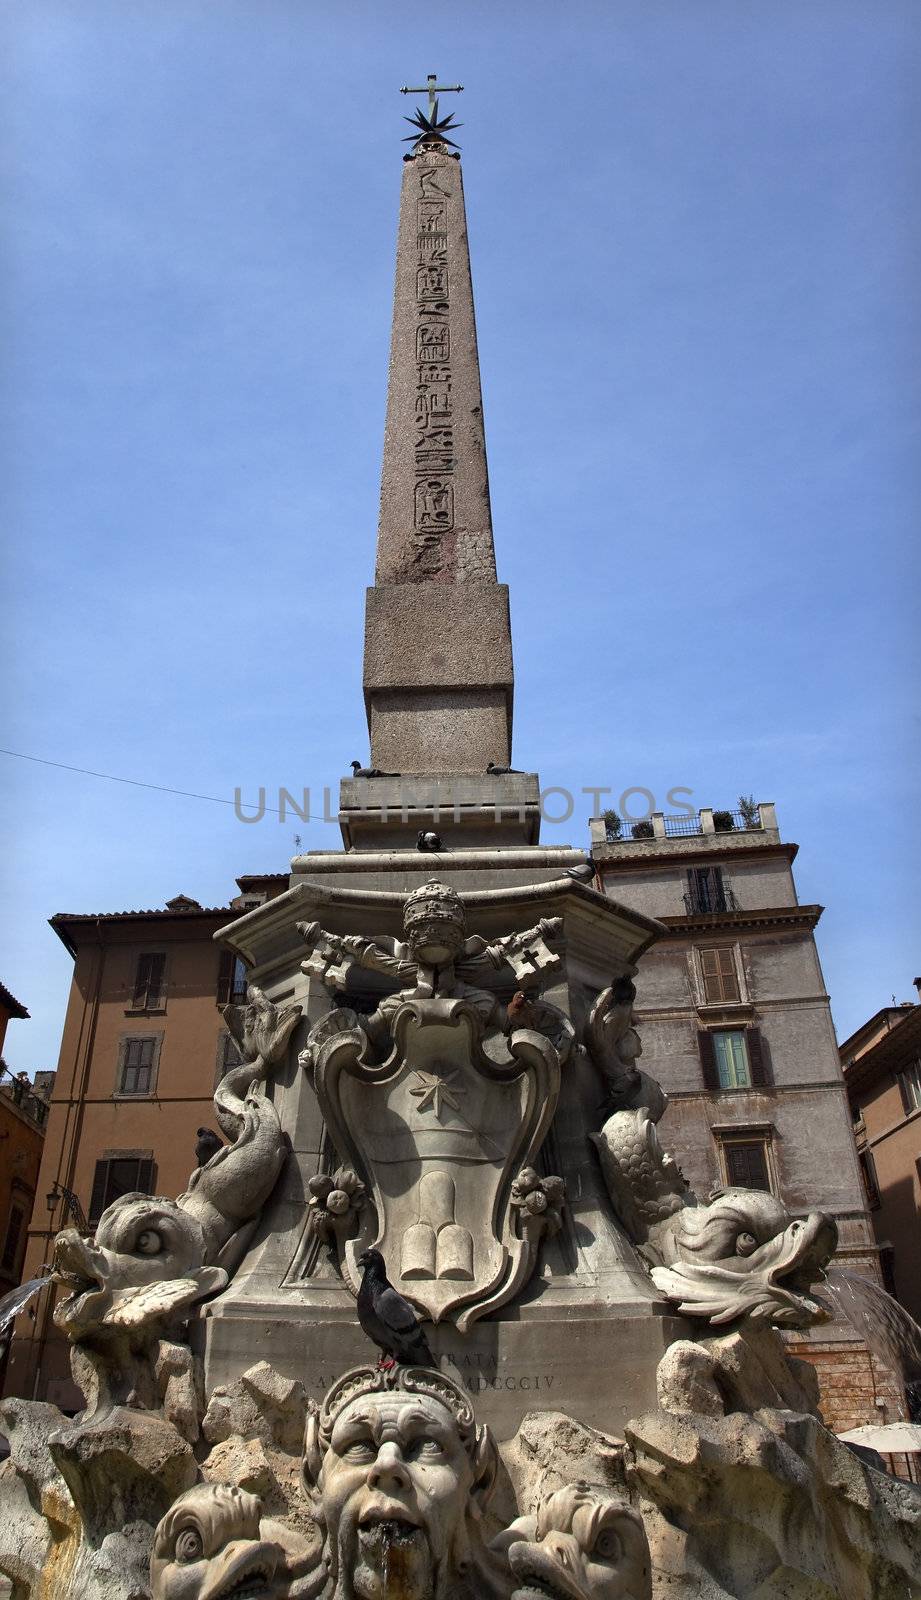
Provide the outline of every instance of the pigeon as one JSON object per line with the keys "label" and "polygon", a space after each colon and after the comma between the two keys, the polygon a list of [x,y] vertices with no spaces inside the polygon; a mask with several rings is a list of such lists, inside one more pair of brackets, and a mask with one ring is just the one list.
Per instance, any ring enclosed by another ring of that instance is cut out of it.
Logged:
{"label": "pigeon", "polygon": [[597,869],[593,859],[590,855],[585,863],[565,870],[564,875],[578,882],[589,882],[594,879]]}
{"label": "pigeon", "polygon": [[197,1134],[195,1149],[196,1160],[199,1168],[203,1168],[219,1149],[223,1148],[223,1142],[213,1130],[207,1127],[201,1127],[196,1130]]}
{"label": "pigeon", "polygon": [[495,776],[521,773],[522,769],[514,769],[507,765],[500,765],[490,761],[487,766],[486,771],[488,775]]}
{"label": "pigeon", "polygon": [[395,772],[385,772],[379,769],[371,767],[364,767],[358,760],[354,760],[350,762],[353,771],[353,777],[370,779],[379,778],[390,778],[402,776]]}
{"label": "pigeon", "polygon": [[397,1365],[417,1365],[437,1367],[413,1307],[388,1281],[383,1257],[378,1250],[369,1247],[359,1255],[358,1261],[363,1270],[363,1277],[357,1300],[358,1319],[363,1330],[382,1352],[378,1365],[382,1369],[389,1369]]}
{"label": "pigeon", "polygon": [[443,851],[445,847],[439,835],[430,831],[420,830],[417,835],[417,849],[424,853],[435,853]]}
{"label": "pigeon", "polygon": [[507,1007],[507,1014],[509,1022],[512,1028],[536,1028],[537,1014],[532,1003],[523,990],[518,990],[513,996]]}

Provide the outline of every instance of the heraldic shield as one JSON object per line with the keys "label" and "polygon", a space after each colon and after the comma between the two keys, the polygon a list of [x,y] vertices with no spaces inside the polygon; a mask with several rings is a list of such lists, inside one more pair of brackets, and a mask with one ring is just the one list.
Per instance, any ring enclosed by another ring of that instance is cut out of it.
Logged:
{"label": "heraldic shield", "polygon": [[537,1154],[553,1118],[559,1093],[561,1060],[549,1038],[528,1028],[484,1037],[484,1022],[475,1007],[463,998],[412,998],[403,1001],[391,1019],[393,1050],[382,1064],[368,1059],[366,1034],[358,1027],[336,1032],[319,1046],[314,1065],[315,1091],[340,1158],[353,1164],[366,1183],[376,1211],[376,1237],[369,1226],[345,1245],[342,1268],[356,1290],[360,1279],[356,1256],[370,1244],[382,1251],[390,1281],[435,1324],[449,1316],[463,1333],[475,1319],[505,1303],[528,1279],[536,1261],[537,1241],[531,1230],[519,1229],[510,1199],[513,1179]]}

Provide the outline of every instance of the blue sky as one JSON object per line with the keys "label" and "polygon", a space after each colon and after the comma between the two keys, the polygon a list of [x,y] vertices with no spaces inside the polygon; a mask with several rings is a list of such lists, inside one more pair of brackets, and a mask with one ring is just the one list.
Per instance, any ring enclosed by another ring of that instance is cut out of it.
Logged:
{"label": "blue sky", "polygon": [[[894,994],[904,1000],[921,965],[917,891],[919,671],[916,616],[921,400],[918,171],[921,17],[915,0],[776,0],[766,6],[687,0],[508,0],[419,9],[366,0],[155,0],[6,1],[0,90],[4,220],[4,748],[212,796],[330,785],[367,749],[360,680],[364,588],[373,566],[405,100],[395,91],[433,71],[466,87],[459,101],[499,572],[511,586],[517,676],[515,758],[551,785],[692,789],[696,804],[732,805],[742,791],[777,803],[783,837],[799,841],[799,897],[825,904],[819,948],[841,1036]],[[0,756],[0,802],[6,834],[0,976],[33,1014],[9,1028],[6,1059],[29,1069],[55,1065],[71,963],[45,922],[52,913],[157,906],[178,892],[225,904],[239,872],[284,869],[299,831],[306,849],[337,844],[337,830],[321,822],[240,824],[231,807],[129,787]],[[580,814],[544,841],[587,842]]]}

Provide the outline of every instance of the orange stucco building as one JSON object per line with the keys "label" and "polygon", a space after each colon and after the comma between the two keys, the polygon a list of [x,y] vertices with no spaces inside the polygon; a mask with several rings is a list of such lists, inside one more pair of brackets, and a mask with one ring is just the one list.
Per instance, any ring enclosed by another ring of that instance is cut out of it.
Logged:
{"label": "orange stucco building", "polygon": [[840,1046],[844,1077],[852,1111],[860,1165],[887,1289],[921,1323],[921,1004],[907,1004],[882,1008]]}
{"label": "orange stucco building", "polygon": [[[239,894],[227,905],[210,909],[181,894],[158,910],[99,914],[57,914],[50,924],[74,957],[74,971],[21,1278],[36,1276],[49,1255],[53,1233],[70,1222],[86,1228],[118,1195],[138,1189],[173,1196],[181,1193],[194,1166],[197,1128],[215,1124],[212,1100],[216,1079],[238,1058],[218,1005],[242,997],[246,985],[242,965],[214,945],[215,930],[287,887],[287,874],[238,878]],[[17,1320],[4,1391],[52,1401],[69,1410],[82,1403],[70,1379],[68,1350],[51,1321],[52,1299],[47,1296]]]}

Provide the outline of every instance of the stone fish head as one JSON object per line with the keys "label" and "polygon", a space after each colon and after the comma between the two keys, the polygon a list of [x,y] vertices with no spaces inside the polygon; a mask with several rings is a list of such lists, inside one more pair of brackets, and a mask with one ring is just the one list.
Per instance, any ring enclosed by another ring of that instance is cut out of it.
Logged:
{"label": "stone fish head", "polygon": [[261,1502],[257,1496],[239,1488],[222,1484],[198,1484],[181,1495],[156,1527],[150,1570],[152,1600],[245,1600],[280,1600],[289,1590],[282,1547],[260,1537]]}
{"label": "stone fish head", "polygon": [[719,1191],[707,1207],[686,1208],[674,1220],[665,1267],[654,1269],[653,1278],[691,1314],[707,1315],[713,1323],[727,1322],[743,1315],[797,1328],[828,1319],[827,1309],[808,1292],[835,1252],[838,1236],[835,1221],[820,1211],[801,1219],[792,1217],[784,1205],[771,1193],[742,1189]]}
{"label": "stone fish head", "polygon": [[521,1517],[492,1544],[494,1549],[503,1549],[512,1571],[515,1586],[512,1600],[651,1600],[651,1557],[641,1518],[623,1500],[604,1487],[578,1481],[557,1491],[542,1503],[536,1516]]}
{"label": "stone fish head", "polygon": [[102,1213],[93,1242],[84,1240],[74,1228],[65,1229],[56,1236],[53,1255],[53,1278],[71,1291],[55,1306],[54,1321],[73,1342],[108,1330],[137,1329],[173,1316],[226,1285],[228,1275],[221,1268],[204,1266],[205,1238],[199,1221],[171,1200],[134,1192],[118,1199]]}

